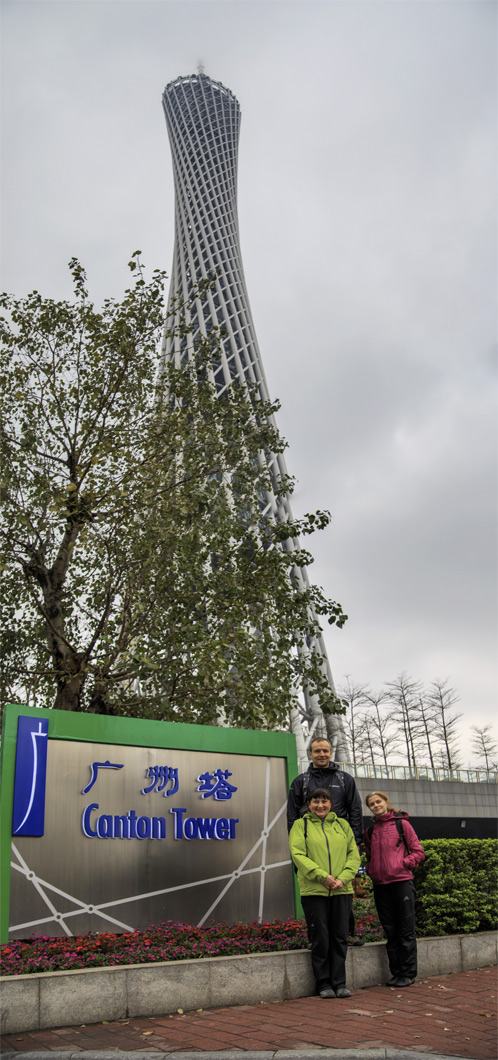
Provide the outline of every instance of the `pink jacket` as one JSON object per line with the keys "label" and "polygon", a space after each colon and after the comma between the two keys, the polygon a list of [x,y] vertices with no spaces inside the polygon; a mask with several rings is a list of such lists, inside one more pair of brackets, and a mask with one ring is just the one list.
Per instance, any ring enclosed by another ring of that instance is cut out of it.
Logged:
{"label": "pink jacket", "polygon": [[371,834],[368,829],[365,835],[366,871],[375,884],[386,884],[414,878],[412,869],[424,860],[425,856],[417,836],[405,812],[395,815],[402,818],[402,828],[409,854],[399,835],[393,810],[375,818]]}

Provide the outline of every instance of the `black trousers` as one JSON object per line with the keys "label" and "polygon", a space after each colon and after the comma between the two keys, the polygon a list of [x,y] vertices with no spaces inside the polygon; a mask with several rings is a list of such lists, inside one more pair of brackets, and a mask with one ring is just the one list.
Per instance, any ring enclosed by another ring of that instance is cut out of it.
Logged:
{"label": "black trousers", "polygon": [[342,895],[334,894],[329,897],[325,896],[303,896],[301,900],[311,943],[311,958],[313,971],[317,984],[328,983],[335,989],[345,985],[346,976],[345,972],[348,926],[352,905],[352,895]]}
{"label": "black trousers", "polygon": [[417,974],[417,949],[415,929],[415,889],[413,880],[406,880],[383,885],[373,884],[374,898],[379,918],[387,939],[386,948],[390,970],[393,977],[402,977],[415,978]]}

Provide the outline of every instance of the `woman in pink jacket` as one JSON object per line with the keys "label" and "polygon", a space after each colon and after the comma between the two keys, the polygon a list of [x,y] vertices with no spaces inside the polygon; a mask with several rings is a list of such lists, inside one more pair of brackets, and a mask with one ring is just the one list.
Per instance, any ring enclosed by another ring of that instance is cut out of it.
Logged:
{"label": "woman in pink jacket", "polygon": [[415,891],[412,869],[426,858],[417,836],[404,811],[394,810],[384,792],[373,792],[364,800],[373,815],[374,823],[365,831],[366,871],[373,881],[374,898],[379,918],[387,939],[386,948],[391,975],[386,985],[391,987],[404,987],[412,985],[417,975],[417,950],[415,930]]}

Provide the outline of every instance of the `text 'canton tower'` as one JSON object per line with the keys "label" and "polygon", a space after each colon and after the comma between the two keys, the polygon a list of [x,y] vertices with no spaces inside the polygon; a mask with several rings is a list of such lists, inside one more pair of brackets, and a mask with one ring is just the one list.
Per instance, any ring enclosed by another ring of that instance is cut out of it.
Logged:
{"label": "text 'canton tower'", "polygon": [[[196,332],[206,335],[215,327],[223,329],[221,357],[213,377],[219,393],[234,379],[249,380],[256,384],[262,400],[270,399],[250,310],[243,272],[238,228],[237,191],[238,142],[241,116],[238,101],[230,90],[202,73],[173,80],[164,90],[163,103],[172,153],[175,191],[175,245],[170,287],[170,305],[179,296],[186,302],[191,298],[195,283],[213,274],[218,278],[201,303],[198,298],[190,309],[191,334],[185,338],[166,336],[163,356],[179,363],[193,350]],[[292,716],[292,728],[298,739],[298,756],[312,735],[327,735],[332,739],[336,759],[347,760],[347,746],[339,717],[324,716],[315,697],[307,695],[305,713],[310,720],[308,738],[304,739],[301,717]],[[267,517],[287,522],[292,516],[288,499],[267,494]],[[324,642],[320,635],[308,649],[320,652],[331,688],[333,682]],[[282,455],[273,455],[269,457],[270,471],[278,476],[287,473]],[[304,587],[308,584],[306,571],[293,568]]]}

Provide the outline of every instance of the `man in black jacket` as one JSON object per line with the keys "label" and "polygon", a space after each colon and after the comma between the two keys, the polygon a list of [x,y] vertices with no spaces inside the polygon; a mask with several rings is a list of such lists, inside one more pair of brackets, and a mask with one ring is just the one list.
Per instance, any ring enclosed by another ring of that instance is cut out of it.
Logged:
{"label": "man in black jacket", "polygon": [[[331,792],[332,806],[337,816],[348,820],[359,848],[363,840],[362,802],[353,777],[340,769],[331,759],[332,751],[328,738],[315,737],[311,742],[309,752],[311,762],[307,771],[297,776],[291,784],[288,798],[287,813],[288,832],[293,824],[308,808],[307,802],[312,791],[317,788],[326,788]],[[354,917],[351,913],[348,942],[352,945],[363,945],[361,941],[356,939],[354,933]]]}

